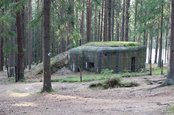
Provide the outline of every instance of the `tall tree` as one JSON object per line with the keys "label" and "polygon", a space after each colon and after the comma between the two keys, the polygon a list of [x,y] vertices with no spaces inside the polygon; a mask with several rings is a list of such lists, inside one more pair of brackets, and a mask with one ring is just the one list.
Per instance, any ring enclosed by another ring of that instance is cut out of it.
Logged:
{"label": "tall tree", "polygon": [[162,52],[163,44],[162,46],[163,42],[162,44],[163,40],[163,37],[162,39],[163,35],[163,3],[162,1],[161,10],[161,26],[160,31],[161,29],[160,33],[159,46],[159,54],[158,63],[158,67],[161,67],[162,65]]}
{"label": "tall tree", "polygon": [[123,0],[122,13],[122,23],[121,36],[121,41],[125,40],[124,39],[124,37],[125,33],[124,35],[125,28],[124,30],[125,26],[125,0]]}
{"label": "tall tree", "polygon": [[[0,71],[3,71],[4,60],[3,47],[3,38],[4,37],[0,36]],[[0,30],[1,34],[3,31],[3,25],[1,23],[2,28]]]}
{"label": "tall tree", "polygon": [[[32,57],[32,32],[31,28],[29,28],[28,33],[28,61],[29,69],[31,69]],[[32,19],[32,0],[29,0],[28,3],[28,21],[30,22]],[[28,22],[28,24],[29,24],[29,23]]]}
{"label": "tall tree", "polygon": [[108,34],[107,38],[109,38],[106,40],[111,41],[112,40],[111,35],[112,37],[112,29],[111,31],[112,27],[112,7],[111,9],[112,5],[111,1],[112,2],[111,0],[107,0],[108,2]]}
{"label": "tall tree", "polygon": [[126,0],[125,13],[125,26],[124,37],[124,41],[128,41],[128,37],[130,36],[128,36],[129,30],[129,10],[130,4],[130,0]]}
{"label": "tall tree", "polygon": [[170,38],[170,42],[169,57],[168,69],[167,80],[167,84],[172,85],[170,84],[174,84],[174,0],[172,0],[171,6],[172,4],[171,18],[171,31],[170,36],[171,34]]}
{"label": "tall tree", "polygon": [[44,91],[48,92],[51,91],[52,87],[51,82],[50,64],[50,22],[51,24],[50,19],[51,15],[50,17],[51,0],[44,0],[43,5],[43,17],[44,15],[43,19],[44,31],[43,46],[43,67],[44,65],[43,69],[44,67],[43,72],[44,77],[43,88],[43,93]]}
{"label": "tall tree", "polygon": [[103,37],[104,37],[103,40],[106,41],[108,40],[108,0],[105,0],[105,4],[104,13],[104,24]]}
{"label": "tall tree", "polygon": [[[24,35],[23,31],[24,33],[23,22],[23,15],[22,11],[23,13],[23,7],[22,10],[18,10],[16,13],[16,24],[17,40],[17,51],[18,49],[17,56],[17,71],[16,82],[24,79]],[[18,0],[15,1],[19,4],[20,1]]]}
{"label": "tall tree", "polygon": [[87,0],[87,18],[86,16],[87,22],[87,34],[86,32],[87,36],[87,41],[88,43],[91,39],[91,0]]}

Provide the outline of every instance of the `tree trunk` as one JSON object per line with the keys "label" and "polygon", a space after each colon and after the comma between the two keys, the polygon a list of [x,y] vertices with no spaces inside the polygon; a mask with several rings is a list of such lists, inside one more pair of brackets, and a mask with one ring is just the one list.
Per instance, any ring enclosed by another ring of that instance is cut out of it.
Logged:
{"label": "tree trunk", "polygon": [[119,30],[122,30],[120,28],[120,24],[121,20],[118,18],[120,18],[120,14],[119,16],[121,9],[120,11],[121,7],[121,0],[119,0],[115,3],[117,4],[116,7],[116,12],[115,10],[116,14],[116,39],[117,41],[121,40],[120,33],[120,32],[123,33]]}
{"label": "tree trunk", "polygon": [[[31,69],[32,59],[32,30],[30,27],[28,30],[28,61],[29,71]],[[31,3],[32,5],[32,0],[29,0],[28,3],[28,21],[29,23],[32,19],[32,8]]]}
{"label": "tree trunk", "polygon": [[87,0],[87,18],[86,16],[87,20],[87,42],[90,42],[91,40],[91,0]]}
{"label": "tree trunk", "polygon": [[161,26],[160,30],[161,30],[160,34],[159,45],[159,52],[158,63],[158,67],[162,68],[161,67],[162,65],[161,61],[162,63],[162,51],[163,45],[162,47],[162,42],[163,38],[162,40],[163,34],[163,5],[162,3],[161,10]]}
{"label": "tree trunk", "polygon": [[97,27],[98,22],[97,17],[97,5],[95,4],[94,18],[94,24],[95,22],[94,31],[94,36],[93,40],[96,41],[98,41],[98,35],[97,37],[98,34],[98,30],[97,32],[98,28],[98,25]]}
{"label": "tree trunk", "polygon": [[[24,11],[19,12],[19,10],[16,14],[16,24],[17,40],[17,52],[18,50],[17,55],[17,71],[16,82],[19,81],[23,80],[24,78],[24,39],[23,31],[24,27],[23,29],[23,24],[22,20],[23,22],[23,17],[21,12],[22,12]],[[19,2],[19,0],[16,0],[16,2]]]}
{"label": "tree trunk", "polygon": [[43,17],[44,15],[43,19],[44,31],[43,46],[43,67],[44,65],[43,69],[44,67],[43,71],[44,77],[43,87],[43,91],[50,92],[52,90],[51,81],[50,65],[50,54],[49,56],[50,52],[50,18],[51,14],[50,16],[51,1],[49,0],[44,0],[43,9]]}
{"label": "tree trunk", "polygon": [[128,36],[129,38],[128,32],[129,34],[129,10],[130,4],[130,0],[126,0],[126,4],[125,11],[126,9],[125,14],[125,26],[124,37],[124,41],[128,41]]}
{"label": "tree trunk", "polygon": [[167,79],[166,83],[170,85],[173,84],[174,84],[174,0],[172,0],[172,5],[171,20],[171,31],[170,42],[169,57],[168,70]]}
{"label": "tree trunk", "polygon": [[105,0],[105,4],[104,13],[104,31],[103,35],[104,39],[102,40],[107,41],[108,39],[108,0]]}
{"label": "tree trunk", "polygon": [[121,41],[124,41],[124,32],[125,28],[124,30],[125,24],[125,0],[123,0],[122,13],[122,26],[121,37]]}
{"label": "tree trunk", "polygon": [[111,9],[112,5],[111,0],[107,0],[108,2],[108,6],[107,4],[108,8],[108,18],[107,16],[108,20],[108,27],[107,31],[108,29],[107,36],[107,41],[111,41],[113,39],[111,37],[112,33],[112,29],[111,31],[112,27],[112,17],[111,12],[112,14],[112,7]]}
{"label": "tree trunk", "polygon": [[1,36],[0,41],[0,71],[3,71],[4,61],[3,47],[3,38]]}
{"label": "tree trunk", "polygon": [[158,49],[158,42],[159,36],[156,37],[156,41],[155,54],[155,58],[154,63],[156,64],[157,63],[157,59]]}
{"label": "tree trunk", "polygon": [[84,2],[86,1],[82,0],[81,1],[82,5],[83,3],[82,15],[81,13],[81,18],[80,31],[81,35],[80,44],[79,43],[80,47],[82,43],[82,39],[84,39],[84,22],[85,22],[84,18],[85,20],[84,15],[85,17],[84,12],[84,7],[85,3]]}
{"label": "tree trunk", "polygon": [[115,40],[114,32],[115,28],[114,29],[115,23],[115,0],[112,0],[112,11],[111,9],[112,13],[112,20],[111,27],[112,25],[111,29],[112,33],[111,31],[112,35],[111,33],[112,37],[111,35],[112,40],[111,38],[112,41]]}
{"label": "tree trunk", "polygon": [[139,1],[135,0],[135,12],[134,19],[135,17],[134,21],[135,19],[134,24],[134,36],[133,41],[134,41],[138,40],[136,38],[136,33],[135,35],[136,31],[137,26],[136,28],[137,24],[137,14],[138,6],[138,2]]}
{"label": "tree trunk", "polygon": [[103,20],[104,12],[104,1],[106,0],[102,0],[102,5],[101,18],[101,23],[100,27],[101,25],[100,30],[101,28],[100,34],[100,38],[102,42],[104,40],[103,35],[103,22],[104,18]]}

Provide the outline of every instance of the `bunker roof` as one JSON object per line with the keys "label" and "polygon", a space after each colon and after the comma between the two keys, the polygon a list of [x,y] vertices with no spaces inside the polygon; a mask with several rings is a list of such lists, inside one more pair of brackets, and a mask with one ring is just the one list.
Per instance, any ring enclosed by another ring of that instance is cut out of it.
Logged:
{"label": "bunker roof", "polygon": [[127,51],[134,51],[145,47],[140,44],[136,42],[120,42],[112,41],[110,42],[92,42],[88,43],[76,48],[71,49],[70,52],[70,53],[74,52],[73,53],[81,54],[83,51],[88,52],[88,51],[93,52],[112,52]]}

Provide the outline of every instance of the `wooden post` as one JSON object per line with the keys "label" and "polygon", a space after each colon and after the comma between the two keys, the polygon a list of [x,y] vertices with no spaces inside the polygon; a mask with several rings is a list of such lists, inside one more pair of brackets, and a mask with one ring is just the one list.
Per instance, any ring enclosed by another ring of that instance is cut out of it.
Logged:
{"label": "wooden post", "polygon": [[83,67],[82,62],[83,64],[82,60],[82,56],[78,56],[79,61],[79,65],[78,69],[79,67],[80,77],[80,82],[84,81],[82,79],[82,69]]}
{"label": "wooden post", "polygon": [[161,75],[163,75],[163,59],[161,62]]}
{"label": "wooden post", "polygon": [[82,79],[82,70],[81,66],[79,66],[80,76],[80,82],[84,81]]}
{"label": "wooden post", "polygon": [[152,66],[151,59],[149,60],[150,62],[150,71],[149,75],[152,75]]}

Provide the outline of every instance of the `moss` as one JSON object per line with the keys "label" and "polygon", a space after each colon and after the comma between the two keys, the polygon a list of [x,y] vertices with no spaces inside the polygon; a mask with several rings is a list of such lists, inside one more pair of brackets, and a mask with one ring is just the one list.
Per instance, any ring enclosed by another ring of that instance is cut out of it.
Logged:
{"label": "moss", "polygon": [[108,47],[131,47],[140,46],[141,44],[137,42],[132,42],[118,41],[111,41],[107,42],[91,42],[86,44],[86,46],[94,46],[105,47],[103,46]]}
{"label": "moss", "polygon": [[99,88],[106,89],[110,88],[123,87],[134,87],[139,86],[139,84],[135,82],[123,82],[121,78],[118,77],[116,78],[109,79],[104,82],[100,83],[94,83],[89,86],[89,88]]}

